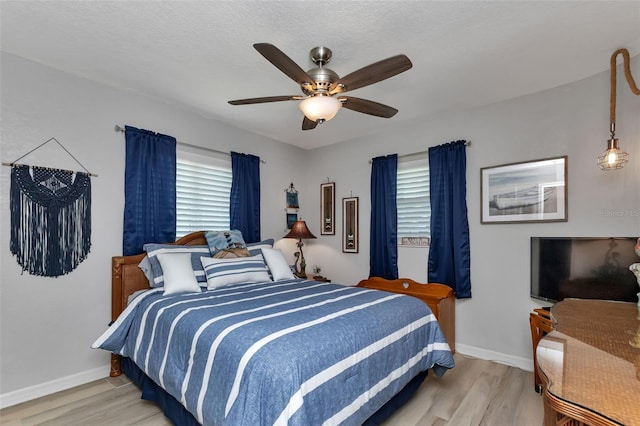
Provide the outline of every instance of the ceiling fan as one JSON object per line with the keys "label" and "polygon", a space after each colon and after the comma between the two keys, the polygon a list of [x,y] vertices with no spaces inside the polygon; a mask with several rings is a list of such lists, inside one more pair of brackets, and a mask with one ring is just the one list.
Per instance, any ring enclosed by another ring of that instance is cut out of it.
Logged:
{"label": "ceiling fan", "polygon": [[313,130],[317,125],[333,118],[342,107],[358,112],[389,119],[399,111],[389,106],[369,100],[348,96],[341,96],[340,94],[379,82],[401,73],[411,68],[412,64],[408,57],[402,54],[391,57],[369,65],[355,71],[341,78],[332,70],[324,66],[331,61],[332,51],[325,47],[315,47],[310,52],[311,61],[318,66],[306,72],[284,53],[272,44],[266,43],[257,43],[252,46],[270,62],[290,78],[298,83],[304,95],[276,96],[242,99],[229,101],[230,105],[241,105],[294,100],[300,100],[299,107],[305,114],[302,125],[302,130]]}

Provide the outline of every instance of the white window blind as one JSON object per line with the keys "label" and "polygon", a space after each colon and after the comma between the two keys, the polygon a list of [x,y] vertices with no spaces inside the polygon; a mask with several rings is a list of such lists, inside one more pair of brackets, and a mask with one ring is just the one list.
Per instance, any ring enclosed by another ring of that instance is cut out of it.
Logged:
{"label": "white window blind", "polygon": [[177,237],[183,236],[191,232],[202,230],[224,230],[230,228],[229,213],[230,194],[232,177],[230,159],[226,161],[210,157],[181,152],[178,152],[176,176],[176,233]]}
{"label": "white window blind", "polygon": [[[416,160],[399,162],[397,174],[397,210],[398,232],[398,243],[403,244],[403,238],[426,238],[430,237],[430,207],[428,158]],[[424,245],[424,242],[415,244],[411,243],[407,244],[405,239],[405,245]]]}

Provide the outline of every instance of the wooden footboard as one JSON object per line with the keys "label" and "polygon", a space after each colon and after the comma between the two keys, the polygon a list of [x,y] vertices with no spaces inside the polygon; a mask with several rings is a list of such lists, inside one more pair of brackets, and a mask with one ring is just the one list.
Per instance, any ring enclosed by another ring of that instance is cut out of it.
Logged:
{"label": "wooden footboard", "polygon": [[[114,322],[126,307],[129,296],[137,291],[149,288],[149,283],[141,269],[137,266],[147,253],[141,253],[141,254],[129,256],[116,256],[112,257],[112,319]],[[170,244],[179,245],[200,245],[207,244],[203,231],[199,231],[187,235]],[[111,363],[110,376],[114,377],[122,374],[121,368],[120,355],[111,354]]]}
{"label": "wooden footboard", "polygon": [[433,312],[439,323],[446,340],[450,347],[452,352],[455,353],[455,293],[452,288],[446,285],[438,283],[429,283],[423,284],[407,278],[402,278],[393,280],[389,280],[378,277],[371,277],[368,279],[360,281],[358,286],[397,293],[406,294],[418,298],[427,304]]}

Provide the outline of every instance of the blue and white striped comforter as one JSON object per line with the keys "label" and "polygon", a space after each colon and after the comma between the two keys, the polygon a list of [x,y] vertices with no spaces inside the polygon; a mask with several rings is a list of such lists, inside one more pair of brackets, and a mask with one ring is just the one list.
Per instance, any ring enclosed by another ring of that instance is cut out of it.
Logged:
{"label": "blue and white striped comforter", "polygon": [[455,364],[436,320],[425,303],[412,297],[378,291],[310,281],[293,280],[234,285],[200,293],[162,296],[162,289],[152,289],[135,299],[114,323],[93,345],[131,358],[149,376],[178,400],[204,425],[264,425],[279,424],[302,425],[360,424],[376,411],[421,371],[431,368],[439,375]]}

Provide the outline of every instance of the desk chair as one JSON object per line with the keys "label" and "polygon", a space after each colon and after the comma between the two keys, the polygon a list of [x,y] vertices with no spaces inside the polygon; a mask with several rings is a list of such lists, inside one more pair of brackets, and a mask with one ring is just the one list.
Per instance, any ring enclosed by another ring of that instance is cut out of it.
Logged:
{"label": "desk chair", "polygon": [[532,312],[530,314],[530,323],[533,351],[534,375],[534,381],[535,391],[538,393],[542,393],[542,381],[539,374],[537,362],[536,351],[539,341],[548,333],[553,330],[553,324],[550,317],[550,311],[543,309],[537,308]]}

